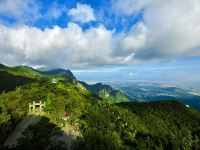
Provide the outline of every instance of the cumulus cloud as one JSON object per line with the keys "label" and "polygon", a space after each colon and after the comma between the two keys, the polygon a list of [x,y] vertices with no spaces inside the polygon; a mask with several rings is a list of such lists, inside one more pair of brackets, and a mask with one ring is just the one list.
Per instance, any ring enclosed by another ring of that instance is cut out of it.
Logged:
{"label": "cumulus cloud", "polygon": [[118,49],[114,52],[117,53],[120,55],[127,55],[129,53],[134,53],[134,55],[137,51],[142,49],[147,46],[148,40],[151,40],[149,39],[148,38],[148,30],[144,24],[145,23],[140,22],[140,23],[133,25],[129,32],[127,33],[122,33],[120,37],[118,43],[117,48]]}
{"label": "cumulus cloud", "polygon": [[1,61],[6,62],[13,63],[13,56],[20,59],[14,61],[15,64],[23,62],[32,63],[37,65],[44,64],[51,66],[60,66],[79,67],[83,67],[93,65],[99,65],[103,63],[110,63],[112,62],[109,57],[110,50],[112,50],[112,31],[109,31],[102,25],[96,28],[92,28],[88,30],[83,32],[80,26],[74,23],[69,23],[67,27],[63,29],[57,26],[51,29],[48,28],[43,31],[37,28],[25,26],[12,27],[0,26],[0,51]]}
{"label": "cumulus cloud", "polygon": [[[167,1],[157,0],[153,1],[149,0],[117,0],[112,6],[116,16],[123,15],[124,19],[133,17],[141,10],[143,13],[143,18],[136,23],[132,25],[128,31],[123,31],[119,32],[107,28],[102,24],[98,25],[95,27],[89,26],[88,29],[84,29],[77,23],[70,23],[65,27],[63,28],[56,26],[42,30],[38,28],[25,25],[20,25],[10,26],[0,25],[0,58],[1,62],[13,65],[19,65],[24,63],[28,65],[32,64],[36,66],[44,65],[54,67],[63,67],[72,69],[85,68],[96,66],[115,65],[130,65],[140,62],[144,62],[166,60],[170,60],[178,58],[200,56],[200,0],[173,0]],[[83,4],[77,4],[76,8],[72,8],[68,13],[72,18],[73,21],[84,23],[95,20],[94,11],[89,5]],[[6,9],[0,9],[0,12],[4,12],[8,11],[10,15],[14,15],[13,11],[18,11],[10,6],[7,9],[4,0],[0,2],[0,7],[3,1]],[[55,10],[54,17],[60,16],[60,12],[56,12],[58,7],[53,7],[52,10]],[[16,16],[21,16],[20,13]]]}
{"label": "cumulus cloud", "polygon": [[71,16],[73,21],[76,21],[82,23],[87,23],[93,21],[97,20],[96,19],[95,17],[93,8],[90,7],[92,6],[85,4],[80,4],[78,2],[76,8],[73,8],[69,10],[68,15]]}
{"label": "cumulus cloud", "polygon": [[[200,56],[200,30],[199,26],[200,22],[200,0],[174,0],[166,1],[158,0],[154,1],[144,0],[138,1],[140,0],[126,0],[128,1],[121,0],[117,0],[113,5],[115,9],[117,16],[120,12],[124,15],[132,16],[136,15],[138,11],[143,11],[143,22],[145,26],[148,31],[148,37],[145,37],[148,41],[144,48],[141,47],[139,51],[136,52],[135,57],[138,59],[164,59],[166,58],[171,59],[179,57],[187,57]],[[134,43],[130,39],[128,43]],[[134,50],[134,48],[131,49]]]}

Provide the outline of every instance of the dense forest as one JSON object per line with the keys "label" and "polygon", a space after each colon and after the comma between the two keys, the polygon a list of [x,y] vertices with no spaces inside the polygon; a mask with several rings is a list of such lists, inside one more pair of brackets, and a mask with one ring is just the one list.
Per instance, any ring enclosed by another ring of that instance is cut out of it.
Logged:
{"label": "dense forest", "polygon": [[7,92],[13,90],[15,90],[16,87],[19,86],[23,85],[27,83],[29,83],[35,81],[35,79],[23,76],[17,75],[13,75],[9,73],[4,71],[0,71],[0,93],[4,91]]}
{"label": "dense forest", "polygon": [[[49,82],[41,82],[39,83],[30,83],[18,88],[14,91],[4,93],[0,95],[0,120],[1,144],[3,144],[7,136],[12,132],[14,128],[28,113],[28,103],[34,101],[45,101],[47,105],[46,109],[49,113],[49,120],[44,118],[38,125],[40,130],[44,128],[44,132],[36,130],[34,126],[30,127],[30,130],[35,130],[35,132],[39,132],[37,136],[30,138],[25,137],[17,148],[31,149],[27,143],[31,143],[37,147],[32,146],[32,150],[41,146],[43,150],[50,144],[47,139],[54,135],[56,127],[59,123],[65,123],[59,117],[65,110],[71,114],[70,123],[73,124],[76,122],[82,136],[78,138],[73,145],[73,149],[93,149],[94,147],[97,149],[186,149],[197,148],[199,144],[199,130],[200,116],[199,112],[185,106],[185,105],[175,101],[153,102],[148,103],[130,102],[117,104],[117,105],[109,103],[108,101],[95,96],[93,94],[70,83],[59,82],[55,87]],[[40,141],[47,141],[45,142],[37,142]]]}
{"label": "dense forest", "polygon": [[[70,149],[79,150],[79,149],[84,150],[94,149],[98,150],[121,149],[136,149],[140,150],[157,149],[175,150],[178,149],[200,149],[200,113],[193,109],[186,106],[186,105],[176,101],[148,102],[129,102],[113,103],[107,99],[89,91],[82,85],[64,80],[59,81],[55,84],[52,83],[50,78],[31,78],[31,80],[23,80],[21,86],[17,86],[14,91],[12,87],[9,91],[5,90],[0,95],[0,149],[9,149],[3,145],[6,139],[13,131],[17,124],[19,124],[28,114],[28,104],[33,101],[40,102],[38,101],[46,102],[45,114],[37,124],[29,126],[23,133],[23,135],[18,141],[18,145],[12,149],[26,150],[28,149],[32,150],[55,149],[67,149],[66,144],[59,140],[51,140],[56,136],[60,135],[62,132],[61,127],[69,124],[75,127],[80,134],[72,144]],[[65,112],[69,112],[68,120],[63,120],[60,116]],[[15,81],[20,81],[17,77],[20,75],[16,75]]]}

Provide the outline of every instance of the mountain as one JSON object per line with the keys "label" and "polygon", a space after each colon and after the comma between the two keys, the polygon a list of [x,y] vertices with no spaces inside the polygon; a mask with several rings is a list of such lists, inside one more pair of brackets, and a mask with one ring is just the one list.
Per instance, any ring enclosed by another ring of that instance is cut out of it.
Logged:
{"label": "mountain", "polygon": [[9,73],[4,71],[0,71],[0,93],[4,91],[6,92],[10,91],[15,90],[15,89],[17,86],[21,86],[28,83],[36,81],[35,79],[23,76],[15,75]]}
{"label": "mountain", "polygon": [[44,74],[49,75],[58,75],[56,74],[64,73],[70,76],[73,76],[73,74],[70,70],[66,70],[61,68],[57,68],[59,69],[55,69],[47,71],[43,71]]}
{"label": "mountain", "polygon": [[[71,145],[71,150],[86,150],[95,148],[103,150],[126,149],[136,149],[140,150],[147,149],[199,149],[200,135],[199,136],[200,128],[200,113],[179,102],[175,101],[145,102],[126,102],[115,104],[108,103],[108,101],[100,99],[89,92],[80,88],[75,84],[63,82],[59,82],[54,86],[48,82],[39,83],[39,82],[23,85],[12,92],[0,94],[0,148],[3,149],[3,144],[8,136],[10,135],[17,124],[28,115],[28,104],[34,101],[39,102],[39,101],[46,102],[45,113],[42,120],[36,124],[30,126],[23,132],[23,136],[18,141],[18,145],[14,149],[28,149],[32,150],[39,149],[47,149],[50,147],[53,149],[67,149],[64,144],[60,139],[68,140],[65,134],[68,134],[62,130],[68,127],[73,128],[79,133]],[[67,111],[69,115],[67,120],[63,120],[60,116]],[[60,136],[64,134],[65,136]]]}
{"label": "mountain", "polygon": [[35,82],[37,80],[42,76],[39,71],[35,70],[32,68],[24,66],[10,67],[4,65],[0,65],[0,93],[4,91],[7,92],[13,90],[18,86],[22,86],[23,85],[31,82]]}
{"label": "mountain", "polygon": [[130,100],[130,97],[129,97],[121,92],[121,91],[114,89],[110,86],[109,85],[105,85],[101,83],[92,84],[88,84],[82,81],[79,81],[79,83],[83,85],[87,90],[99,96],[100,97],[104,98],[113,103],[124,102],[126,102]]}
{"label": "mountain", "polygon": [[113,88],[108,85],[104,85],[100,83],[99,83],[92,85],[87,84],[84,82],[79,82],[70,70],[61,69],[61,68],[51,70],[47,71],[39,71],[30,67],[26,66],[9,67],[2,65],[1,64],[0,71],[0,75],[1,77],[0,81],[1,89],[0,87],[0,92],[5,91],[13,90],[18,86],[35,81],[46,80],[50,80],[54,79],[58,81],[61,81],[73,83],[77,84],[78,83],[82,85],[89,91],[94,94],[100,96],[98,97],[104,98],[113,103],[122,102],[128,101],[130,98],[122,93],[121,91],[113,89]]}
{"label": "mountain", "polygon": [[55,79],[58,81],[60,81],[71,82],[71,83],[76,81],[76,79],[70,70],[58,69],[42,72],[27,66],[22,66],[10,67],[0,64],[0,87],[0,92],[5,91],[14,90],[15,88],[15,87],[23,85],[27,83],[33,82],[38,80],[38,81],[43,80],[45,80],[43,79],[51,81],[49,80]]}
{"label": "mountain", "polygon": [[39,71],[34,69],[30,67],[24,66],[19,66],[13,67],[3,66],[5,67],[0,67],[0,71],[4,71],[14,75],[25,76],[31,78],[37,78],[42,76],[40,72]]}
{"label": "mountain", "polygon": [[72,82],[76,82],[76,79],[73,74],[70,70],[67,70],[60,68],[56,69],[55,69],[47,71],[43,71],[42,74],[53,76],[60,77],[58,76],[66,78],[67,77],[71,78]]}
{"label": "mountain", "polygon": [[47,71],[40,71],[27,66],[22,66],[10,67],[2,65],[0,67],[0,71],[4,71],[14,75],[18,75],[27,77],[32,78],[38,79],[41,78],[49,78],[49,79],[53,78],[57,78],[59,80],[65,80],[69,79],[70,80],[74,80],[76,79],[73,74],[70,70],[58,69],[51,70]]}
{"label": "mountain", "polygon": [[0,69],[5,67],[5,65],[1,64],[0,65]]}
{"label": "mountain", "polygon": [[[35,82],[31,83],[21,86],[21,87],[7,93],[0,94],[0,134],[1,132],[0,139],[0,149],[4,149],[1,146],[7,138],[9,134],[11,134],[15,126],[24,118],[28,115],[28,104],[33,102],[33,101],[37,102],[41,101],[46,103],[46,109],[52,117],[54,124],[58,118],[62,121],[59,117],[65,111],[71,112],[76,119],[83,112],[87,101],[91,102],[96,100],[96,97],[93,97],[91,93],[76,87],[76,85],[69,82],[59,82],[54,86],[49,82]],[[46,134],[45,129],[50,130],[48,125],[40,132]],[[39,139],[44,142],[45,139]],[[42,123],[42,127],[46,124]],[[30,147],[34,145],[28,144]],[[55,127],[59,129],[58,125]],[[34,149],[33,147],[28,149]],[[38,148],[40,149],[41,144]],[[18,149],[23,149],[22,147]],[[44,137],[47,138],[49,137]],[[33,143],[35,142],[30,142]]]}
{"label": "mountain", "polygon": [[[85,150],[97,148],[102,150],[125,149],[175,149],[200,149],[200,113],[184,104],[177,101],[173,101],[139,102],[118,102],[123,101],[127,101],[128,97],[119,91],[114,89],[110,86],[99,83],[92,85],[82,82],[66,82],[66,79],[76,79],[71,72],[61,69],[44,72],[38,71],[31,68],[23,66],[13,67],[2,66],[0,70],[0,87],[10,92],[4,92],[0,94],[0,149],[9,149],[3,146],[9,135],[11,135],[18,124],[29,116],[29,103],[42,101],[46,103],[41,121],[26,128],[22,134],[18,141],[18,145],[11,149],[28,149],[32,150],[39,149],[67,149],[67,145],[60,139],[67,141],[72,132],[65,132],[69,128],[78,134],[72,143],[70,149],[75,150]],[[52,85],[51,80],[53,78],[62,80],[56,84]],[[63,114],[67,112],[69,115],[67,119],[63,119]],[[171,91],[174,91],[174,88],[167,88]],[[97,96],[91,93],[95,93]]]}

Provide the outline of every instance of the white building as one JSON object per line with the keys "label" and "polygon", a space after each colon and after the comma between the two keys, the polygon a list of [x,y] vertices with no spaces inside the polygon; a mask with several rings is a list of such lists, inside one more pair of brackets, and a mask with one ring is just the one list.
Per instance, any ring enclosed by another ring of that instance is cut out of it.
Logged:
{"label": "white building", "polygon": [[56,84],[57,82],[57,80],[53,78],[52,80],[52,84]]}

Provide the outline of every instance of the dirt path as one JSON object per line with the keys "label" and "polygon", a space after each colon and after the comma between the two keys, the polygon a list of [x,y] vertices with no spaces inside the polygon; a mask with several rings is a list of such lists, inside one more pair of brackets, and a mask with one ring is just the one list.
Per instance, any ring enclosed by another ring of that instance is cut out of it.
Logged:
{"label": "dirt path", "polygon": [[12,134],[9,136],[4,144],[4,146],[8,146],[10,149],[12,146],[16,146],[17,145],[17,141],[20,137],[23,131],[30,125],[31,125],[35,124],[41,120],[41,116],[37,115],[39,116],[33,115],[28,115],[26,118],[21,121],[22,122],[18,124]]}
{"label": "dirt path", "polygon": [[54,140],[54,142],[56,141],[60,141],[64,142],[67,146],[68,149],[70,150],[72,142],[76,139],[77,136],[79,136],[79,132],[77,131],[76,131],[75,127],[68,124],[69,125],[67,125],[61,129],[63,131],[62,135],[57,136],[53,136],[51,139],[52,143]]}
{"label": "dirt path", "polygon": [[70,149],[72,141],[75,140],[78,135],[78,133],[75,128],[74,126],[68,125],[66,127],[62,128],[63,132],[63,134],[60,138],[59,140],[60,140],[67,144],[68,145],[68,149]]}

